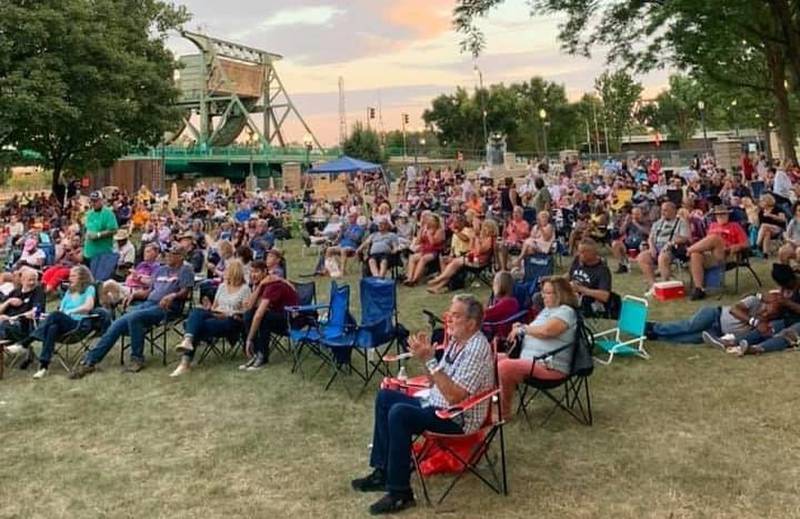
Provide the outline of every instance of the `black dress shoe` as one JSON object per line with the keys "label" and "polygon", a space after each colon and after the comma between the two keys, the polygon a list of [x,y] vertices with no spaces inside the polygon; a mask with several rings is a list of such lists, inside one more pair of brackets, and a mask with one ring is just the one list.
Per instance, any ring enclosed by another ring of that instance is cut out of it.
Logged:
{"label": "black dress shoe", "polygon": [[380,469],[375,469],[374,471],[365,477],[355,479],[351,481],[351,485],[354,490],[362,492],[366,492],[385,491],[385,486],[386,482],[384,472]]}
{"label": "black dress shoe", "polygon": [[415,506],[416,502],[411,492],[402,495],[398,494],[387,493],[379,500],[370,506],[369,511],[370,515],[375,515],[394,514]]}

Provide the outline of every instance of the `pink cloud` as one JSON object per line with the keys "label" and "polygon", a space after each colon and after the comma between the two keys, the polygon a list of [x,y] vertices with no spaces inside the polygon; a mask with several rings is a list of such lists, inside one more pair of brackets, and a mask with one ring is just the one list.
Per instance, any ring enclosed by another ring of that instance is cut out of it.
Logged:
{"label": "pink cloud", "polygon": [[411,31],[420,39],[431,39],[451,30],[451,10],[453,6],[453,0],[398,0],[389,5],[384,14],[385,19],[391,23]]}

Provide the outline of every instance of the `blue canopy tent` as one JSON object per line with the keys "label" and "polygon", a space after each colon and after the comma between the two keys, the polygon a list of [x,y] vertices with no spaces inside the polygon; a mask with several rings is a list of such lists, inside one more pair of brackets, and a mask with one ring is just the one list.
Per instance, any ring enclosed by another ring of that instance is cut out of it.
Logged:
{"label": "blue canopy tent", "polygon": [[344,173],[354,173],[359,171],[366,172],[374,172],[383,170],[381,165],[360,160],[346,156],[342,156],[341,158],[322,164],[315,166],[308,170],[308,173],[313,174]]}
{"label": "blue canopy tent", "polygon": [[354,173],[361,172],[367,172],[369,173],[376,172],[380,173],[381,178],[386,186],[388,192],[390,184],[386,174],[381,165],[368,162],[353,158],[345,155],[335,160],[315,166],[308,170],[307,173],[313,175],[330,175],[330,179],[333,180],[335,175],[345,173],[351,178]]}

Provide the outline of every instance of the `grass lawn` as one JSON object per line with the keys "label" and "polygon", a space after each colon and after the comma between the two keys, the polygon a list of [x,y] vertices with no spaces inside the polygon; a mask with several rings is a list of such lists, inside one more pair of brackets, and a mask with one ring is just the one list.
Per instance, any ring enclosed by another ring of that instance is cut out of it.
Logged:
{"label": "grass lawn", "polygon": [[[279,357],[262,373],[239,373],[236,361],[208,360],[186,377],[174,381],[156,359],[150,358],[148,369],[137,375],[119,374],[115,349],[95,375],[73,383],[55,363],[49,377],[38,382],[14,369],[0,383],[0,517],[365,517],[368,505],[380,496],[352,493],[348,480],[366,472],[371,429],[373,389],[354,402],[339,385],[324,393],[322,376],[312,381],[290,373],[288,361]],[[794,429],[799,399],[796,383],[800,355],[788,353],[736,359],[704,347],[685,347],[648,342],[652,360],[618,359],[610,367],[598,366],[591,380],[595,425],[582,426],[560,413],[543,428],[517,421],[506,427],[510,496],[497,496],[471,477],[464,480],[439,510],[428,509],[421,503],[408,517],[526,517],[800,517],[800,451]],[[414,331],[425,326],[420,309],[443,310],[449,302],[449,296],[431,296],[421,289],[399,288],[401,321]],[[700,305],[682,301],[652,304],[651,315],[659,320],[688,316]],[[313,259],[300,257],[298,241],[288,243],[290,275],[310,271]],[[616,291],[641,295],[644,287],[639,273],[614,277]],[[754,290],[753,281],[745,274],[741,293]],[[759,274],[771,285],[765,264],[757,259]],[[354,285],[353,304],[358,305],[356,276],[348,277]],[[326,300],[327,279],[317,285]],[[477,290],[482,299],[489,294],[483,287]]]}

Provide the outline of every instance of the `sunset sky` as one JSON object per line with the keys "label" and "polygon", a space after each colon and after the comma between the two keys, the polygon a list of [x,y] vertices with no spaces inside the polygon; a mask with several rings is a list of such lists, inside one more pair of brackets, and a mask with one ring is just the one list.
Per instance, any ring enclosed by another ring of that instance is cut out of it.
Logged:
{"label": "sunset sky", "polygon": [[[284,55],[277,69],[293,100],[323,145],[336,145],[338,140],[338,77],[344,76],[348,125],[365,118],[366,107],[382,105],[383,128],[389,130],[401,127],[401,113],[410,113],[412,128],[422,127],[421,115],[436,95],[453,91],[458,84],[473,89],[477,82],[471,57],[460,53],[458,36],[451,27],[453,0],[350,0],[346,1],[298,0],[291,2],[275,0],[183,0],[194,17],[186,28]],[[605,69],[602,52],[589,60],[563,54],[556,39],[558,18],[530,18],[525,0],[508,0],[482,23],[489,44],[477,63],[483,72],[485,84],[526,80],[537,75],[564,85],[571,101],[593,89],[593,80]],[[640,78],[646,87],[644,96],[651,96],[666,84],[666,71]],[[191,43],[175,38],[168,42],[177,55],[195,52]],[[304,134],[292,123],[289,128],[289,138],[299,142]]]}

